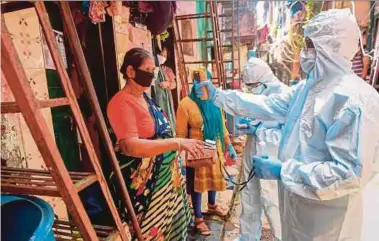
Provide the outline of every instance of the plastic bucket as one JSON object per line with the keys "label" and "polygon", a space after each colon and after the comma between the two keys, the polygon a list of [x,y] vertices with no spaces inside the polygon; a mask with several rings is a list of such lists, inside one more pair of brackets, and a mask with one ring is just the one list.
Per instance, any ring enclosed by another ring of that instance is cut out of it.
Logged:
{"label": "plastic bucket", "polygon": [[52,208],[46,201],[32,196],[20,195],[1,195],[1,241],[56,241],[52,229],[54,221],[54,213]]}

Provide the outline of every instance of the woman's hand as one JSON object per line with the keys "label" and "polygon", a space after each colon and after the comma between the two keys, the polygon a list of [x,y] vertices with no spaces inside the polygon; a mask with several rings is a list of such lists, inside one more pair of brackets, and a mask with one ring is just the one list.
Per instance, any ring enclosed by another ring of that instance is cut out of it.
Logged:
{"label": "woman's hand", "polygon": [[183,150],[190,153],[193,156],[197,158],[198,158],[203,155],[204,155],[204,145],[203,141],[192,139],[190,139],[178,138],[178,151]]}

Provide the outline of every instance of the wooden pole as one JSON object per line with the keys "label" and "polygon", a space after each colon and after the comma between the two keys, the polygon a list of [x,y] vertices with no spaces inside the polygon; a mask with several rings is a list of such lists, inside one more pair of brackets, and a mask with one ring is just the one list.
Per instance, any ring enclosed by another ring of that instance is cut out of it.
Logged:
{"label": "wooden pole", "polygon": [[106,182],[97,156],[90,137],[89,133],[77,102],[75,94],[71,84],[66,70],[59,52],[57,48],[55,38],[44,3],[45,2],[34,2],[37,14],[50,51],[58,73],[60,77],[62,86],[70,104],[73,115],[87,151],[94,170],[99,180],[99,184],[100,186],[106,201],[109,207],[117,228],[123,241],[127,241],[128,239],[116,207],[113,201],[113,199]]}
{"label": "wooden pole", "polygon": [[121,189],[122,197],[125,205],[131,217],[134,229],[137,235],[138,240],[142,241],[143,239],[142,233],[140,229],[138,221],[135,214],[131,200],[127,190],[123,176],[116,156],[114,152],[113,147],[99,103],[91,77],[79,39],[68,2],[63,1],[58,3],[61,11],[65,33],[68,39],[68,42],[73,53],[75,63],[78,68],[78,71],[81,77],[80,79],[87,93],[91,107],[94,112],[101,137],[104,142],[105,148],[114,170],[116,178]]}
{"label": "wooden pole", "polygon": [[41,110],[37,108],[39,105],[27,80],[26,74],[13,44],[9,33],[4,22],[4,18],[2,16],[1,21],[1,68],[5,78],[12,81],[7,81],[8,85],[12,92],[32,135],[50,173],[58,187],[61,195],[66,204],[69,211],[76,224],[80,230],[84,239],[90,241],[95,241],[99,240],[92,226],[89,218],[85,211],[84,207],[75,188],[63,161],[54,139],[43,116]]}

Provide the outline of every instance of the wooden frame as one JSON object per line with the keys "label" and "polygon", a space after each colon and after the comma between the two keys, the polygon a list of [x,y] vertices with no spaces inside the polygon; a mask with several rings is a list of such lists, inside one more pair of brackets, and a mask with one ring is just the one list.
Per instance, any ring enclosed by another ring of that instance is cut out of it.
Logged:
{"label": "wooden frame", "polygon": [[[48,16],[45,6],[43,2],[33,2],[50,51],[64,90],[67,97],[44,101],[37,100],[31,87],[28,83],[26,74],[23,68],[6,26],[3,16],[1,19],[1,46],[2,50],[1,63],[1,67],[4,79],[12,79],[12,81],[7,81],[8,85],[14,96],[16,103],[6,103],[6,111],[9,113],[21,112],[41,154],[48,169],[49,176],[46,171],[36,170],[12,170],[8,169],[8,175],[12,180],[5,178],[4,181],[6,185],[1,186],[14,194],[20,192],[25,193],[56,196],[58,191],[60,195],[63,199],[84,240],[99,240],[97,233],[91,223],[78,194],[78,192],[89,186],[96,181],[98,181],[114,220],[119,234],[123,241],[128,240],[124,225],[121,220],[114,203],[103,174],[77,101],[62,59],[56,45],[54,34]],[[87,174],[69,173],[66,168],[52,135],[43,116],[40,108],[65,105],[69,104],[88,153],[95,174]],[[29,181],[31,185],[27,185]]]}
{"label": "wooden frame", "polygon": [[134,211],[132,203],[126,187],[125,182],[114,151],[113,147],[99,103],[85,58],[76,30],[68,2],[63,1],[59,2],[59,6],[63,20],[64,31],[67,36],[71,51],[72,49],[75,64],[78,68],[79,75],[81,76],[82,83],[88,96],[91,107],[94,112],[100,135],[105,145],[106,151],[115,172],[115,175],[121,190],[123,200],[131,217],[133,226],[139,240],[143,240],[142,233],[140,229],[138,221]]}

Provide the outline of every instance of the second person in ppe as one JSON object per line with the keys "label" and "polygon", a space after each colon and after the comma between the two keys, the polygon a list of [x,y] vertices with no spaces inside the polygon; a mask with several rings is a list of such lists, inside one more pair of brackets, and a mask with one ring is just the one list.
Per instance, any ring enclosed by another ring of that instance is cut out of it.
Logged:
{"label": "second person in ppe", "polygon": [[[254,177],[241,192],[241,198],[242,210],[240,218],[241,237],[236,240],[247,241],[259,241],[261,238],[262,218],[262,210],[265,213],[275,240],[281,240],[281,231],[278,192],[277,180],[260,180]],[[262,121],[255,126],[250,126],[247,130],[247,137],[243,157],[243,172],[244,180],[248,178],[251,168],[251,160],[254,155],[266,155],[277,156],[281,134],[281,129],[282,123],[275,120],[270,121]],[[243,77],[244,91],[248,93],[267,96],[275,93],[279,93],[289,88],[278,80],[267,63],[257,58],[251,57],[244,68]]]}
{"label": "second person in ppe", "polygon": [[[274,118],[285,123],[282,134],[278,158],[258,156],[253,158],[253,165],[257,177],[265,179],[278,179],[283,241],[324,241],[361,240],[362,222],[362,191],[370,179],[378,173],[379,157],[379,95],[372,87],[352,72],[350,61],[357,50],[359,35],[358,25],[354,16],[349,9],[333,9],[321,13],[311,19],[304,29],[306,45],[301,54],[301,67],[307,74],[307,81],[300,82],[294,90],[268,96],[257,96],[231,91],[216,90],[210,82],[201,84],[197,87],[206,86],[215,104],[232,114],[246,116],[257,119],[267,119]],[[197,89],[197,93],[201,95],[201,89]]]}

